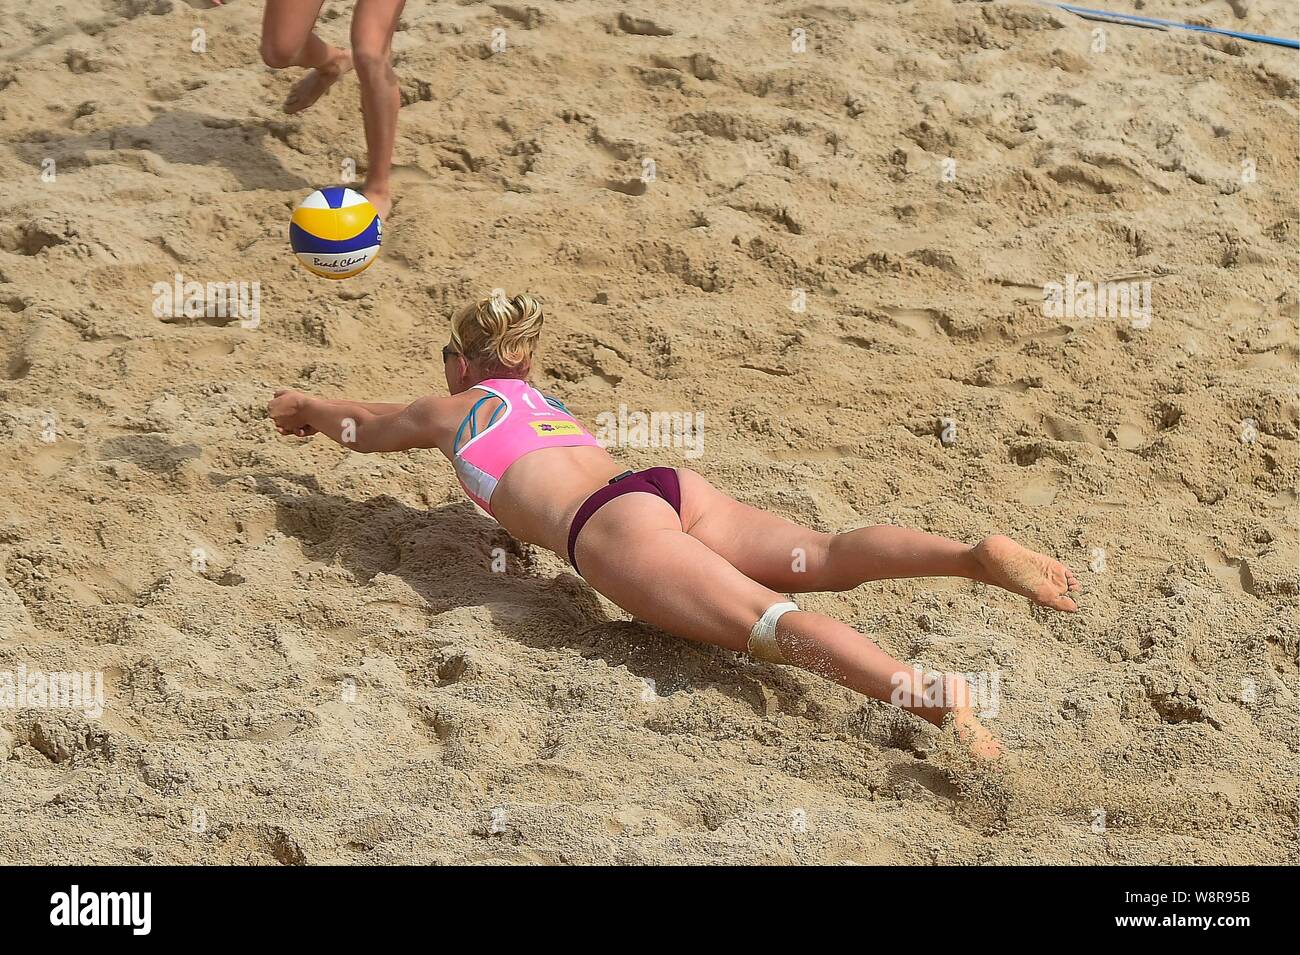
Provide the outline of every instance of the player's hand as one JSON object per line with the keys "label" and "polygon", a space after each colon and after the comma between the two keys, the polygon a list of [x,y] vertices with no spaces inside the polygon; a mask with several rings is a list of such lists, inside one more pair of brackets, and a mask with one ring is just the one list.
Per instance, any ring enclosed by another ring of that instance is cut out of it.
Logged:
{"label": "player's hand", "polygon": [[305,418],[310,396],[298,391],[287,389],[278,389],[268,406],[268,412],[280,434],[306,437],[316,434],[317,430]]}

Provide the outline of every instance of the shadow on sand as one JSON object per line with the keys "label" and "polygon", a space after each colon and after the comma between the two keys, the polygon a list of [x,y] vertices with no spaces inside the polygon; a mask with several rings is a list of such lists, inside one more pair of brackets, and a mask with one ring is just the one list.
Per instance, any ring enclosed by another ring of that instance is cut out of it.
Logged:
{"label": "shadow on sand", "polygon": [[220,166],[234,177],[242,190],[301,190],[312,187],[307,180],[286,170],[265,144],[268,136],[285,140],[293,128],[289,120],[260,120],[250,117],[238,121],[184,110],[161,112],[146,124],[113,127],[85,134],[64,135],[11,144],[21,158],[36,165],[47,157],[55,159],[61,171],[74,170],[90,164],[86,154],[94,151],[137,150],[154,154],[168,163],[182,165]]}
{"label": "shadow on sand", "polygon": [[[381,573],[402,578],[435,615],[461,607],[479,607],[488,614],[493,627],[521,645],[548,650],[567,648],[653,681],[660,696],[687,690],[713,689],[744,704],[763,717],[774,694],[781,709],[791,712],[806,690],[793,676],[775,667],[751,664],[726,650],[677,638],[641,621],[610,619],[595,592],[572,572],[552,576],[541,566],[543,549],[519,542],[466,501],[428,509],[413,508],[386,494],[359,501],[323,491],[311,475],[276,473],[257,476],[257,492],[276,502],[276,530],[299,541],[306,556],[319,562],[337,564],[363,587]],[[505,556],[506,573],[492,571],[493,553]]]}

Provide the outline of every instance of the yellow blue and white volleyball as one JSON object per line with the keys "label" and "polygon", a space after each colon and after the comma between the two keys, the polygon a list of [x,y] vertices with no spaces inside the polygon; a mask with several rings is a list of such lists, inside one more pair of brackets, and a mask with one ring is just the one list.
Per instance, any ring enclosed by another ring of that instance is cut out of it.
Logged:
{"label": "yellow blue and white volleyball", "polygon": [[290,243],[300,262],[309,270],[317,275],[333,279],[349,278],[366,269],[377,258],[380,249],[382,225],[376,210],[362,194],[345,187],[330,187],[312,192],[293,212],[289,233]]}

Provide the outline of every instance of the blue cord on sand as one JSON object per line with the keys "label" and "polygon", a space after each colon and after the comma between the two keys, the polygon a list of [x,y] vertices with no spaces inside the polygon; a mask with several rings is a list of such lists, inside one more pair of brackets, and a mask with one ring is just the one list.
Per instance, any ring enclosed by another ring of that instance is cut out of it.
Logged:
{"label": "blue cord on sand", "polygon": [[1134,26],[1154,26],[1203,32],[1294,49],[1300,49],[1300,41],[1258,34],[1254,34],[1211,27],[1181,23],[1174,21],[1145,17],[1124,13],[1116,13],[1061,3],[1048,4],[1062,9],[1084,18]]}

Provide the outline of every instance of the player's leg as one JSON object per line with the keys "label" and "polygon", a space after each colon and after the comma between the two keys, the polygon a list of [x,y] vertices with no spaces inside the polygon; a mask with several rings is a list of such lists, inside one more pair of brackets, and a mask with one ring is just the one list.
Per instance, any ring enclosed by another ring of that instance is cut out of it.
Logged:
{"label": "player's leg", "polygon": [[261,42],[261,55],[266,65],[276,69],[298,66],[314,67],[326,62],[330,48],[313,33],[323,0],[266,0],[263,18]]}
{"label": "player's leg", "polygon": [[392,41],[405,0],[357,0],[352,23],[352,57],[361,87],[361,103],[367,143],[367,176],[362,191],[383,218],[387,217],[392,205],[390,178],[400,100],[400,93],[397,76],[392,67]]}
{"label": "player's leg", "polygon": [[273,68],[304,67],[310,70],[307,76],[294,85],[283,108],[290,113],[301,111],[311,105],[350,68],[350,53],[324,43],[313,31],[323,0],[266,0],[262,25],[261,55],[264,62]]}
{"label": "player's leg", "polygon": [[[581,530],[575,550],[576,561],[588,583],[626,611],[672,634],[742,652],[746,651],[755,625],[769,608],[784,602],[783,596],[753,581],[700,541],[682,531],[679,517],[665,501],[650,494],[633,493],[617,498],[600,509]],[[975,720],[965,680],[948,674],[936,688],[931,676],[891,657],[869,639],[836,620],[817,613],[794,610],[779,617],[766,659],[801,667],[873,698],[894,703],[938,725],[951,714],[961,734],[978,756],[994,756],[1001,750],[995,738]]]}
{"label": "player's leg", "polygon": [[684,528],[748,576],[773,589],[789,593],[848,590],[871,580],[932,576],[956,576],[994,584],[1057,610],[1072,611],[1078,609],[1069,594],[1080,590],[1077,578],[1062,564],[998,534],[974,546],[918,530],[894,525],[874,525],[836,534],[818,532],[731,498],[689,469],[680,469]]}

